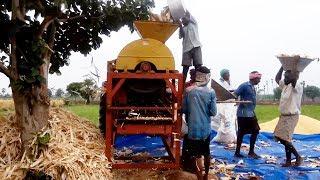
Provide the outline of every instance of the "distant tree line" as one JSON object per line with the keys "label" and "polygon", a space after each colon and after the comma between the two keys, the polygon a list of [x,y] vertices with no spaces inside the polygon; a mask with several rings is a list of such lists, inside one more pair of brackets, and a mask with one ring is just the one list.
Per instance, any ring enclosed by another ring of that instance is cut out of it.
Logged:
{"label": "distant tree line", "polygon": [[5,88],[2,88],[0,94],[0,98],[11,98],[12,96],[13,95],[9,94]]}
{"label": "distant tree line", "polygon": [[86,79],[82,82],[73,82],[68,85],[67,86],[66,90],[70,97],[80,97],[86,100],[86,104],[90,104],[91,100],[95,98],[99,92],[99,89],[97,85],[93,79]]}
{"label": "distant tree line", "polygon": [[[308,86],[304,87],[303,92],[303,96],[309,98],[314,102],[315,102],[316,98],[320,98],[320,88],[316,86],[310,85],[306,85]],[[273,90],[274,95],[273,96],[274,100],[279,100],[281,96],[281,89],[278,87]]]}

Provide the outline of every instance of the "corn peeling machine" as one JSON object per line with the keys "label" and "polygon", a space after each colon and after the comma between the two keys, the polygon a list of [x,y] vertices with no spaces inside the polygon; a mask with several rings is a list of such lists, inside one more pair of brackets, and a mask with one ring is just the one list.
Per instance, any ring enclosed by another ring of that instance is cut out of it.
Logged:
{"label": "corn peeling machine", "polygon": [[[175,63],[173,55],[170,50],[165,44],[166,40],[173,34],[178,27],[177,24],[166,22],[141,21],[134,22],[135,28],[140,35],[141,39],[131,42],[124,47],[119,54],[116,60],[108,62],[108,68],[106,88],[107,95],[106,126],[106,146],[105,153],[107,157],[112,163],[112,168],[149,168],[172,169],[179,168],[180,162],[180,139],[182,119],[180,111],[181,110],[183,89],[183,75],[175,69]],[[114,145],[115,140],[118,135],[133,135],[136,134],[143,134],[151,136],[160,136],[167,152],[165,156],[156,158],[152,157],[145,157],[142,161],[137,159],[134,155],[126,156],[116,156]]]}

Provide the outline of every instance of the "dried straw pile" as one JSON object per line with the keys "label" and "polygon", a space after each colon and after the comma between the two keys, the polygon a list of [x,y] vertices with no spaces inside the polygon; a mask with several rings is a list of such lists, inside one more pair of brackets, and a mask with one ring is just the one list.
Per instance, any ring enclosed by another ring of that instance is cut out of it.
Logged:
{"label": "dried straw pile", "polygon": [[[55,179],[112,179],[109,163],[104,155],[104,142],[97,128],[90,122],[84,119],[81,119],[69,112],[60,109],[52,108],[50,114],[50,120],[49,118],[50,127],[46,132],[50,133],[51,139],[46,149],[39,154],[39,158],[33,160],[25,156],[19,157],[20,151],[20,141],[18,129],[14,124],[14,118],[4,119],[0,119],[0,136],[1,140],[0,153],[0,179],[23,179],[28,169],[32,169],[45,172],[50,175]],[[33,146],[37,145],[35,140]]]}
{"label": "dried straw pile", "polygon": [[59,99],[53,99],[55,100],[51,100],[50,103],[51,107],[61,107],[65,104],[64,101],[65,100]]}
{"label": "dried straw pile", "polygon": [[8,100],[0,99],[0,109],[2,109],[4,111],[9,110],[13,110],[14,106],[14,104],[13,100]]}

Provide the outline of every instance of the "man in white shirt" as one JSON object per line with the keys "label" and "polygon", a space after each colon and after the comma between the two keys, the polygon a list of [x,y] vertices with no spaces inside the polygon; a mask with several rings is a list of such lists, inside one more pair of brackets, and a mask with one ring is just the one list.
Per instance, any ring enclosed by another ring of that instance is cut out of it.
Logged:
{"label": "man in white shirt", "polygon": [[184,16],[181,20],[179,35],[180,40],[182,37],[183,39],[182,45],[183,47],[182,64],[183,68],[184,82],[185,82],[189,68],[189,67],[193,65],[196,69],[202,65],[202,58],[201,45],[198,32],[198,25],[196,21],[192,15],[187,11]]}
{"label": "man in white shirt", "polygon": [[292,143],[292,136],[299,119],[299,115],[301,112],[301,101],[303,93],[303,89],[297,81],[299,77],[299,72],[295,71],[289,70],[284,73],[284,80],[281,80],[282,75],[283,71],[283,67],[282,66],[277,74],[275,79],[279,86],[282,91],[280,100],[279,105],[280,115],[278,123],[274,131],[274,135],[276,139],[280,141],[285,147],[286,157],[286,162],[281,166],[286,167],[291,166],[291,154],[294,154],[296,158],[295,166],[301,165],[303,160],[295,148]]}
{"label": "man in white shirt", "polygon": [[220,72],[220,77],[219,82],[220,80],[220,85],[226,89],[232,92],[234,90],[232,86],[231,87],[230,76],[230,71],[227,69],[222,69]]}
{"label": "man in white shirt", "polygon": [[[215,124],[219,125],[218,127],[216,136],[213,139],[214,141],[222,143],[235,143],[237,135],[236,134],[236,112],[237,108],[234,103],[218,103],[217,106],[218,112],[217,116],[213,117],[212,119]],[[220,71],[220,75],[219,84],[223,87],[233,93],[233,89],[230,82],[230,73],[228,69],[223,69]]]}

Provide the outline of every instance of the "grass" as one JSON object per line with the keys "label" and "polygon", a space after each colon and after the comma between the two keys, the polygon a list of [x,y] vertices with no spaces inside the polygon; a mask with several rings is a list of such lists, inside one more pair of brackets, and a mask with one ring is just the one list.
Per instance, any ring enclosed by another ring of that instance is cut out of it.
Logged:
{"label": "grass", "polygon": [[[86,118],[93,122],[94,124],[98,125],[98,121],[99,113],[98,115],[99,110],[99,106],[97,105],[73,105],[69,106],[65,106],[63,107],[73,112],[79,116],[82,117]],[[278,105],[257,105],[256,110],[257,117],[260,123],[266,122],[274,119],[278,117],[279,115]],[[304,105],[302,108],[302,114],[316,119],[320,121],[320,105]],[[1,110],[0,113],[1,115]]]}
{"label": "grass", "polygon": [[259,122],[260,123],[266,122],[274,119],[279,116],[279,112],[278,107],[277,105],[257,105],[255,112]]}
{"label": "grass", "polygon": [[[86,118],[93,122],[94,124],[98,125],[99,109],[99,105],[72,105],[70,106],[62,106],[66,109],[78,115],[78,116]],[[260,123],[266,122],[272,120],[277,117],[279,116],[279,114],[278,105],[257,105],[256,110],[257,117]],[[302,107],[302,114],[311,117],[315,119],[320,120],[320,105],[305,105],[303,106]],[[0,103],[0,116],[6,116],[13,107],[13,102],[5,101],[1,100]]]}
{"label": "grass", "polygon": [[[260,123],[266,122],[272,120],[277,117],[279,116],[279,114],[278,105],[257,105],[256,109],[256,113]],[[320,120],[320,105],[303,105],[301,114],[304,115],[308,116],[315,119]]]}
{"label": "grass", "polygon": [[64,106],[64,108],[72,112],[81,117],[86,118],[92,122],[96,125],[98,126],[99,122],[98,117],[99,119],[99,105],[71,105],[69,106]]}
{"label": "grass", "polygon": [[319,120],[320,120],[320,105],[304,105],[302,108],[302,114],[313,118]]}

